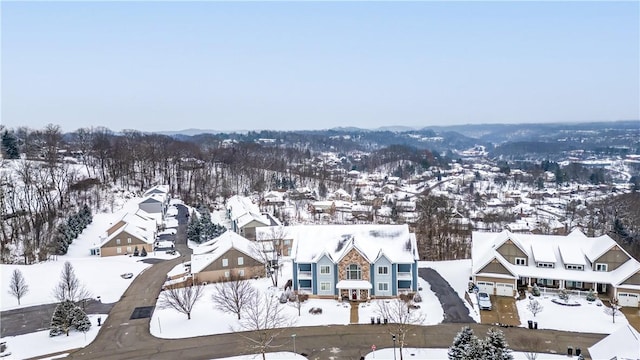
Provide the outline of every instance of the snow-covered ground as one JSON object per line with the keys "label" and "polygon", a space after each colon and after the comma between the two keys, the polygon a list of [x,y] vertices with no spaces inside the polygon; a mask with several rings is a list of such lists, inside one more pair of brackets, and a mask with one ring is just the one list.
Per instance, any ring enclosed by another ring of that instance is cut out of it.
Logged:
{"label": "snow-covered ground", "polygon": [[[142,259],[155,258],[170,259],[181,255],[168,255],[164,251],[150,252],[146,258],[123,255],[119,256],[103,257],[90,255],[90,249],[100,244],[100,236],[104,234],[110,224],[119,218],[123,214],[119,212],[114,214],[110,213],[103,213],[95,214],[92,223],[70,244],[67,255],[57,256],[55,260],[29,265],[14,265],[0,264],[1,284],[9,284],[12,272],[17,268],[21,271],[30,290],[21,300],[22,304],[18,305],[16,298],[10,295],[5,286],[0,293],[0,311],[42,304],[55,303],[52,293],[53,286],[58,283],[63,265],[67,260],[71,263],[79,280],[90,292],[95,299],[99,297],[102,302],[109,303],[118,301],[135,277],[151,265],[141,262]],[[128,272],[135,274],[132,279],[124,279],[119,275]]]}
{"label": "snow-covered ground", "polygon": [[550,300],[558,297],[550,294],[544,294],[539,297],[534,297],[543,307],[542,311],[535,316],[527,309],[530,299],[516,301],[516,303],[521,322],[521,327],[527,327],[529,319],[538,323],[538,328],[543,329],[552,329],[579,332],[585,332],[609,334],[629,323],[623,313],[619,312],[615,317],[615,323],[613,323],[612,316],[605,313],[606,306],[597,306],[595,302],[588,302],[584,297],[572,296],[569,301],[579,303],[581,306],[569,306],[557,304]]}
{"label": "snow-covered ground", "polygon": [[[448,349],[434,349],[412,348],[405,348],[403,351],[404,359],[437,360],[448,359],[447,355]],[[383,349],[377,349],[373,352],[370,353],[365,356],[365,360],[389,360],[400,359],[400,351],[396,347],[396,358],[394,358],[394,348],[385,348]],[[563,355],[549,354],[544,353],[538,355],[537,359],[546,360],[567,359],[567,356]],[[514,360],[526,360],[527,358],[525,353],[519,352],[512,352]]]}
{"label": "snow-covered ground", "polygon": [[[306,360],[307,358],[300,355],[289,352],[276,352],[272,353],[266,353],[265,356],[267,360]],[[262,354],[253,354],[251,355],[246,355],[238,356],[223,358],[218,358],[218,360],[262,360]]]}
{"label": "snow-covered ground", "polygon": [[96,325],[100,316],[103,324],[107,317],[106,314],[88,315],[92,325],[88,332],[84,333],[77,331],[70,331],[69,336],[61,335],[54,337],[49,337],[49,331],[47,330],[37,332],[13,337],[8,337],[2,338],[2,341],[7,343],[7,351],[12,354],[3,359],[25,359],[84,347],[91,343],[97,335],[100,328]]}

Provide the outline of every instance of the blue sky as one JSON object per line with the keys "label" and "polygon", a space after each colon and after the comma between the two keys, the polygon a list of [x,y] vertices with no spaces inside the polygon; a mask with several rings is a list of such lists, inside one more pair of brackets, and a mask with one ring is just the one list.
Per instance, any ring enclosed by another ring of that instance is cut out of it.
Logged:
{"label": "blue sky", "polygon": [[9,127],[28,126],[38,129],[49,123],[60,124],[65,132],[91,126],[152,131],[194,128],[221,130],[275,129],[279,130],[331,128],[337,126],[379,127],[391,125],[422,126],[455,124],[602,121],[640,118],[640,10],[638,2],[217,2],[2,2],[2,44],[1,123]]}

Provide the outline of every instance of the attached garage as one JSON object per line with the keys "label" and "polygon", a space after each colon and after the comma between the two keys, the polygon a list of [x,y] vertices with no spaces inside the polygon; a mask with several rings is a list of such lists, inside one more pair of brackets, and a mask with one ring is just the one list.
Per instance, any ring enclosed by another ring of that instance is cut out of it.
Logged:
{"label": "attached garage", "polygon": [[494,284],[493,282],[479,281],[476,284],[480,292],[485,292],[489,294],[489,295],[493,295],[494,293]]}
{"label": "attached garage", "polygon": [[514,286],[513,284],[505,283],[496,283],[496,295],[501,296],[514,296]]}
{"label": "attached garage", "polygon": [[639,305],[640,298],[639,294],[633,293],[629,293],[619,292],[618,295],[618,303],[620,306],[629,307],[638,307]]}

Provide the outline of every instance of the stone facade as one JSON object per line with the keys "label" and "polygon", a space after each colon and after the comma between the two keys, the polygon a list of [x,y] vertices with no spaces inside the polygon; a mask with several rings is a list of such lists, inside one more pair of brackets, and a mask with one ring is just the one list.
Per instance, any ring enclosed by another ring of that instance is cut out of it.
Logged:
{"label": "stone facade", "polygon": [[360,265],[361,269],[362,276],[361,280],[371,281],[370,276],[370,264],[355,248],[350,250],[348,254],[344,256],[338,265],[338,281],[343,280],[347,280],[347,267],[352,264],[356,264]]}

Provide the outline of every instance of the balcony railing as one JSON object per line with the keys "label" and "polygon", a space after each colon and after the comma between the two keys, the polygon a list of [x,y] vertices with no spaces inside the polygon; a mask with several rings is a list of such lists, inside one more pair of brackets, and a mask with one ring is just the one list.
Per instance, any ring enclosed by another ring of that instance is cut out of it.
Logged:
{"label": "balcony railing", "polygon": [[310,271],[299,271],[298,274],[298,278],[311,278],[312,276],[312,272]]}

